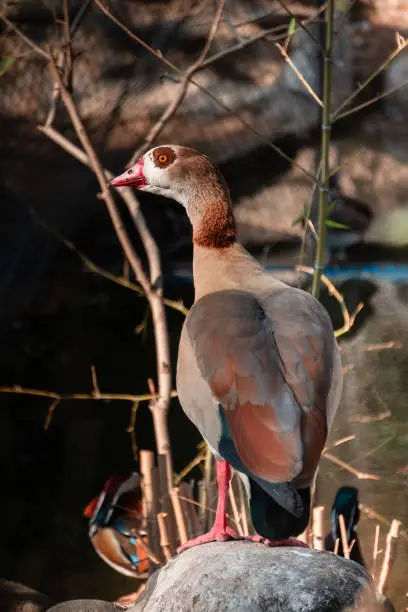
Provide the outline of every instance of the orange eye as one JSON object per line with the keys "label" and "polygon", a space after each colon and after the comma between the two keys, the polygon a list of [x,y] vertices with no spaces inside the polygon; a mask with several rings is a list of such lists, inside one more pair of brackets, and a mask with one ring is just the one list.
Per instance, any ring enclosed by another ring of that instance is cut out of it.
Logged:
{"label": "orange eye", "polygon": [[163,164],[168,160],[168,156],[165,154],[160,154],[158,157],[158,159],[159,163]]}

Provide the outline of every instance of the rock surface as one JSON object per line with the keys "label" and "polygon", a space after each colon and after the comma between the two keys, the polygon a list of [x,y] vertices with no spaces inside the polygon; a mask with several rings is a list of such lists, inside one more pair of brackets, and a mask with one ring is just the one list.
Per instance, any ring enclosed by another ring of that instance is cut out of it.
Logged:
{"label": "rock surface", "polygon": [[151,577],[139,602],[131,608],[131,612],[216,612],[264,612],[268,611],[301,612],[334,612],[346,609],[373,610],[378,609],[375,600],[374,587],[369,575],[361,566],[331,554],[308,549],[294,548],[267,548],[262,545],[239,542],[213,543],[186,551],[174,559]]}
{"label": "rock surface", "polygon": [[48,609],[51,604],[51,599],[45,595],[20,583],[3,579],[0,579],[0,612],[43,612]]}
{"label": "rock surface", "polygon": [[51,608],[46,612],[117,612],[124,609],[120,606],[113,603],[100,600],[82,599],[59,603]]}

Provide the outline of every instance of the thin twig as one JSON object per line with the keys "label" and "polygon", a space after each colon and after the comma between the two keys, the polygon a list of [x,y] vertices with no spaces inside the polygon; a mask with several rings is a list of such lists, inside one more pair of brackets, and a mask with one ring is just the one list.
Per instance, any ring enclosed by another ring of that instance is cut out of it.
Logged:
{"label": "thin twig", "polygon": [[147,529],[149,546],[154,550],[156,555],[160,555],[160,548],[158,540],[158,526],[155,520],[159,511],[159,504],[157,487],[154,478],[155,460],[153,451],[144,450],[140,450],[140,472],[142,476],[141,484],[143,500],[143,511],[145,524]]}
{"label": "thin twig", "polygon": [[347,536],[347,533],[346,526],[344,517],[341,513],[338,518],[339,522],[340,531],[342,547],[343,551],[343,555],[345,559],[350,559],[350,554]]}
{"label": "thin twig", "polygon": [[[337,338],[346,333],[353,327],[355,320],[357,316],[364,306],[364,303],[359,303],[354,312],[350,315],[342,295],[336,288],[332,282],[323,274],[321,274],[320,280],[325,284],[329,291],[329,294],[334,296],[339,303],[341,308],[344,321],[344,325],[335,331],[335,336]],[[301,265],[296,266],[296,270],[309,274],[313,276],[314,272],[313,268]]]}
{"label": "thin twig", "polygon": [[[387,68],[392,61],[398,56],[401,51],[405,49],[408,45],[408,38],[403,43],[398,45],[397,47],[386,59],[363,83],[358,86],[356,90],[351,93],[338,107],[331,115],[331,119],[332,123],[340,118],[341,111],[356,97],[360,94],[362,90],[366,88],[369,83],[383,71]],[[344,113],[343,116],[345,116],[350,113]]]}
{"label": "thin twig", "polygon": [[[372,508],[360,502],[359,508],[368,518],[377,520],[385,526],[390,527],[392,522],[381,514]],[[400,531],[400,536],[404,539],[408,541],[408,532],[405,528],[404,530]]]}
{"label": "thin twig", "polygon": [[[60,234],[56,229],[51,227],[42,219],[38,215],[36,211],[29,209],[38,224],[54,236],[58,241],[69,249],[79,257],[88,270],[108,280],[137,293],[138,295],[146,297],[144,290],[138,285],[132,282],[125,276],[119,276],[111,273],[100,266],[90,259],[71,242]],[[81,160],[81,155],[82,151],[53,128],[40,128],[50,139],[54,140],[58,137],[58,144],[68,152]],[[189,309],[184,306],[182,300],[172,300],[167,298],[163,298],[163,304],[187,316]],[[106,168],[104,172],[108,175]],[[127,258],[124,262],[128,263]]]}
{"label": "thin twig", "polygon": [[332,462],[353,474],[360,480],[381,480],[381,478],[375,474],[365,473],[361,472],[332,454],[327,452],[322,454],[322,457]]}
{"label": "thin twig", "polygon": [[241,523],[240,516],[239,516],[237,503],[234,490],[233,487],[233,483],[231,482],[230,484],[228,494],[229,492],[229,497],[231,505],[232,512],[238,533],[239,535],[243,537],[244,536],[244,532]]}
{"label": "thin twig", "polygon": [[52,60],[51,59],[51,55],[47,53],[44,49],[35,43],[29,38],[13,23],[3,14],[0,14],[0,19],[3,20],[6,25],[13,31],[29,46],[38,54],[40,55],[48,61]]}
{"label": "thin twig", "polygon": [[336,121],[346,117],[359,111],[377,102],[378,101],[395,93],[408,85],[408,81],[406,81],[399,85],[389,89],[360,104],[353,107],[347,111],[342,112],[336,117]]}
{"label": "thin twig", "polygon": [[386,546],[381,570],[377,586],[378,594],[383,595],[386,590],[386,584],[393,564],[395,560],[397,544],[399,537],[399,532],[401,524],[400,520],[394,519],[392,522],[386,541]]}
{"label": "thin twig", "polygon": [[[192,78],[190,78],[190,82],[206,95],[218,106],[230,115],[234,117],[245,127],[259,139],[270,147],[284,159],[297,168],[314,181],[315,177],[292,158],[284,153],[282,150],[269,139],[255,129],[249,122],[244,119],[236,112],[225,104],[215,96],[205,87]],[[108,17],[134,40],[170,68],[177,73],[180,77],[184,77],[184,72],[161,54],[161,52],[154,49],[138,36],[130,30],[119,20],[102,4],[101,0],[93,0],[103,13]]]}
{"label": "thin twig", "polygon": [[369,352],[374,351],[379,351],[393,349],[399,349],[403,348],[403,344],[399,341],[391,341],[387,342],[379,343],[375,344],[361,345],[358,350]]}
{"label": "thin twig", "polygon": [[200,68],[208,53],[216,34],[224,6],[225,0],[219,0],[218,6],[210,29],[209,34],[203,49],[199,56],[186,71],[182,81],[179,86],[178,92],[172,102],[149,132],[145,139],[143,144],[134,153],[129,163],[131,165],[148,149],[159,135],[167,123],[174,115],[177,111],[187,92],[191,78]]}
{"label": "thin twig", "polygon": [[168,515],[162,512],[157,514],[157,518],[159,530],[160,538],[160,544],[166,561],[169,561],[172,557],[170,543],[167,531],[166,520]]}
{"label": "thin twig", "polygon": [[[51,391],[28,388],[24,388],[18,385],[13,386],[0,386],[0,393],[8,393],[28,395],[40,397],[46,397],[61,400],[95,400],[126,401],[135,402],[150,401],[158,398],[159,394],[150,394],[150,393],[138,395],[115,393],[100,393],[97,395],[83,393],[61,394]],[[177,397],[177,391],[171,391],[171,397]]]}
{"label": "thin twig", "polygon": [[378,523],[375,528],[375,532],[373,549],[372,556],[372,561],[371,574],[374,581],[375,577],[377,561],[379,546],[380,525]]}
{"label": "thin twig", "polygon": [[135,461],[137,461],[138,457],[135,428],[136,422],[137,409],[139,405],[139,402],[133,402],[131,408],[130,420],[129,425],[125,431],[130,434],[131,442],[132,456]]}
{"label": "thin twig", "polygon": [[56,398],[50,405],[48,409],[46,418],[43,427],[46,432],[48,430],[51,423],[52,418],[54,414],[55,410],[61,401],[60,398]]}
{"label": "thin twig", "polygon": [[137,541],[148,557],[154,564],[159,565],[161,564],[161,562],[157,555],[155,555],[155,554],[143,540],[141,536],[136,536]]}
{"label": "thin twig", "polygon": [[[276,37],[268,38],[268,42],[278,42],[278,41],[286,38],[287,26],[275,26],[257,33],[254,37],[249,38],[216,53],[212,55],[201,64],[201,69],[205,68],[217,61],[256,42],[265,38],[278,31],[283,30],[282,34]],[[303,26],[305,26],[314,21],[326,8],[326,3],[321,7],[311,16],[302,21],[298,21],[299,26],[293,34]]]}
{"label": "thin twig", "polygon": [[345,443],[356,439],[356,434],[352,434],[341,438],[336,441],[331,445],[330,446],[323,449],[323,452],[326,452],[332,448],[339,446]]}
{"label": "thin twig", "polygon": [[186,520],[184,515],[178,488],[174,487],[170,495],[172,502],[177,526],[179,535],[179,540],[181,545],[185,544],[188,540],[188,536]]}
{"label": "thin twig", "polygon": [[72,98],[63,83],[55,62],[51,59],[49,64],[51,75],[57,83],[59,87],[62,99],[66,107],[72,123],[84,149],[97,178],[102,192],[102,196],[107,206],[115,230],[128,259],[130,262],[137,278],[147,295],[151,295],[151,288],[141,263],[127,234],[110,190],[104,170],[89,139]]}
{"label": "thin twig", "polygon": [[91,0],[84,0],[84,1],[81,6],[78,10],[73,20],[72,21],[70,29],[71,38],[73,38],[80,24],[80,23],[86,14],[90,6],[91,2]]}
{"label": "thin twig", "polygon": [[[321,46],[319,42],[305,26],[288,7],[284,1],[285,0],[278,0],[278,2],[286,13],[292,18],[295,22],[307,35],[316,45],[323,54],[325,51]],[[319,11],[315,14],[314,18],[321,12],[327,8],[328,2],[327,2],[321,7],[319,7]]]}
{"label": "thin twig", "polygon": [[308,92],[318,104],[322,107],[324,105],[320,99],[309,83],[307,81],[293,62],[286,50],[284,46],[277,43],[275,45],[285,60],[295,73],[299,80]]}
{"label": "thin twig", "polygon": [[324,506],[317,506],[313,508],[313,548],[321,551],[325,550],[324,522]]}

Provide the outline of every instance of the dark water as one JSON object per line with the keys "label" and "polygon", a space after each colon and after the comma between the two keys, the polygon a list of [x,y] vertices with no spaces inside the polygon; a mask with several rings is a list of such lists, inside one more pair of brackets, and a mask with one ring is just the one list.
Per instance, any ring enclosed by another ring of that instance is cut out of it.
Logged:
{"label": "dark water", "polygon": [[[3,533],[0,561],[1,575],[41,590],[57,600],[81,597],[115,598],[136,588],[138,584],[114,572],[95,555],[87,536],[87,523],[82,515],[83,507],[99,492],[107,476],[137,468],[132,456],[130,435],[126,432],[130,417],[130,405],[126,402],[63,401],[57,408],[47,433],[42,427],[51,400],[13,395],[0,395],[0,453],[2,469],[1,521]],[[328,445],[345,436],[354,435],[354,439],[329,451],[360,471],[376,475],[380,480],[362,480],[322,458],[318,488],[318,502],[326,505],[326,519],[337,487],[347,484],[358,486],[361,502],[381,515],[382,542],[388,529],[387,522],[396,517],[403,522],[403,530],[408,525],[408,458],[406,450],[408,441],[408,282],[361,276],[339,281],[351,312],[360,301],[366,303],[352,332],[341,342],[344,365],[346,369],[343,400]],[[65,393],[91,391],[90,366],[94,363],[102,392],[146,392],[148,377],[155,374],[154,350],[151,326],[145,301],[129,291],[90,274],[85,274],[79,269],[69,288],[70,298],[51,303],[33,315],[20,318],[3,330],[0,347],[1,384],[49,389]],[[184,416],[176,400],[172,404],[169,420],[176,470],[180,470],[195,454],[199,436]],[[395,565],[391,575],[389,593],[399,611],[407,606],[408,535],[403,531]],[[151,420],[147,405],[141,405],[137,415],[136,436],[139,447],[154,448]],[[363,511],[359,531],[364,555],[370,568],[376,520],[367,517]],[[174,364],[183,316],[169,309],[168,314]],[[183,297],[187,306],[191,303],[192,289],[188,282],[168,283],[165,294],[173,298]],[[341,325],[341,312],[335,300],[324,294],[323,299],[337,327]],[[383,343],[397,343],[390,349]],[[48,289],[54,296],[57,290],[53,287]],[[135,330],[143,322],[142,331]]]}

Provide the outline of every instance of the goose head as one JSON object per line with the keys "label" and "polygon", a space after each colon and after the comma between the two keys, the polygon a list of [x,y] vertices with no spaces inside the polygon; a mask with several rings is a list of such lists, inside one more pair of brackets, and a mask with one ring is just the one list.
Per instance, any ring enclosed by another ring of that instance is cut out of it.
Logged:
{"label": "goose head", "polygon": [[225,181],[211,161],[207,156],[193,149],[176,145],[165,145],[151,148],[132,166],[111,181],[113,187],[132,186],[140,190],[164,196],[178,202],[184,206],[193,226],[194,240],[195,244],[219,247],[227,246],[235,241],[235,226],[232,213],[229,191]]}

